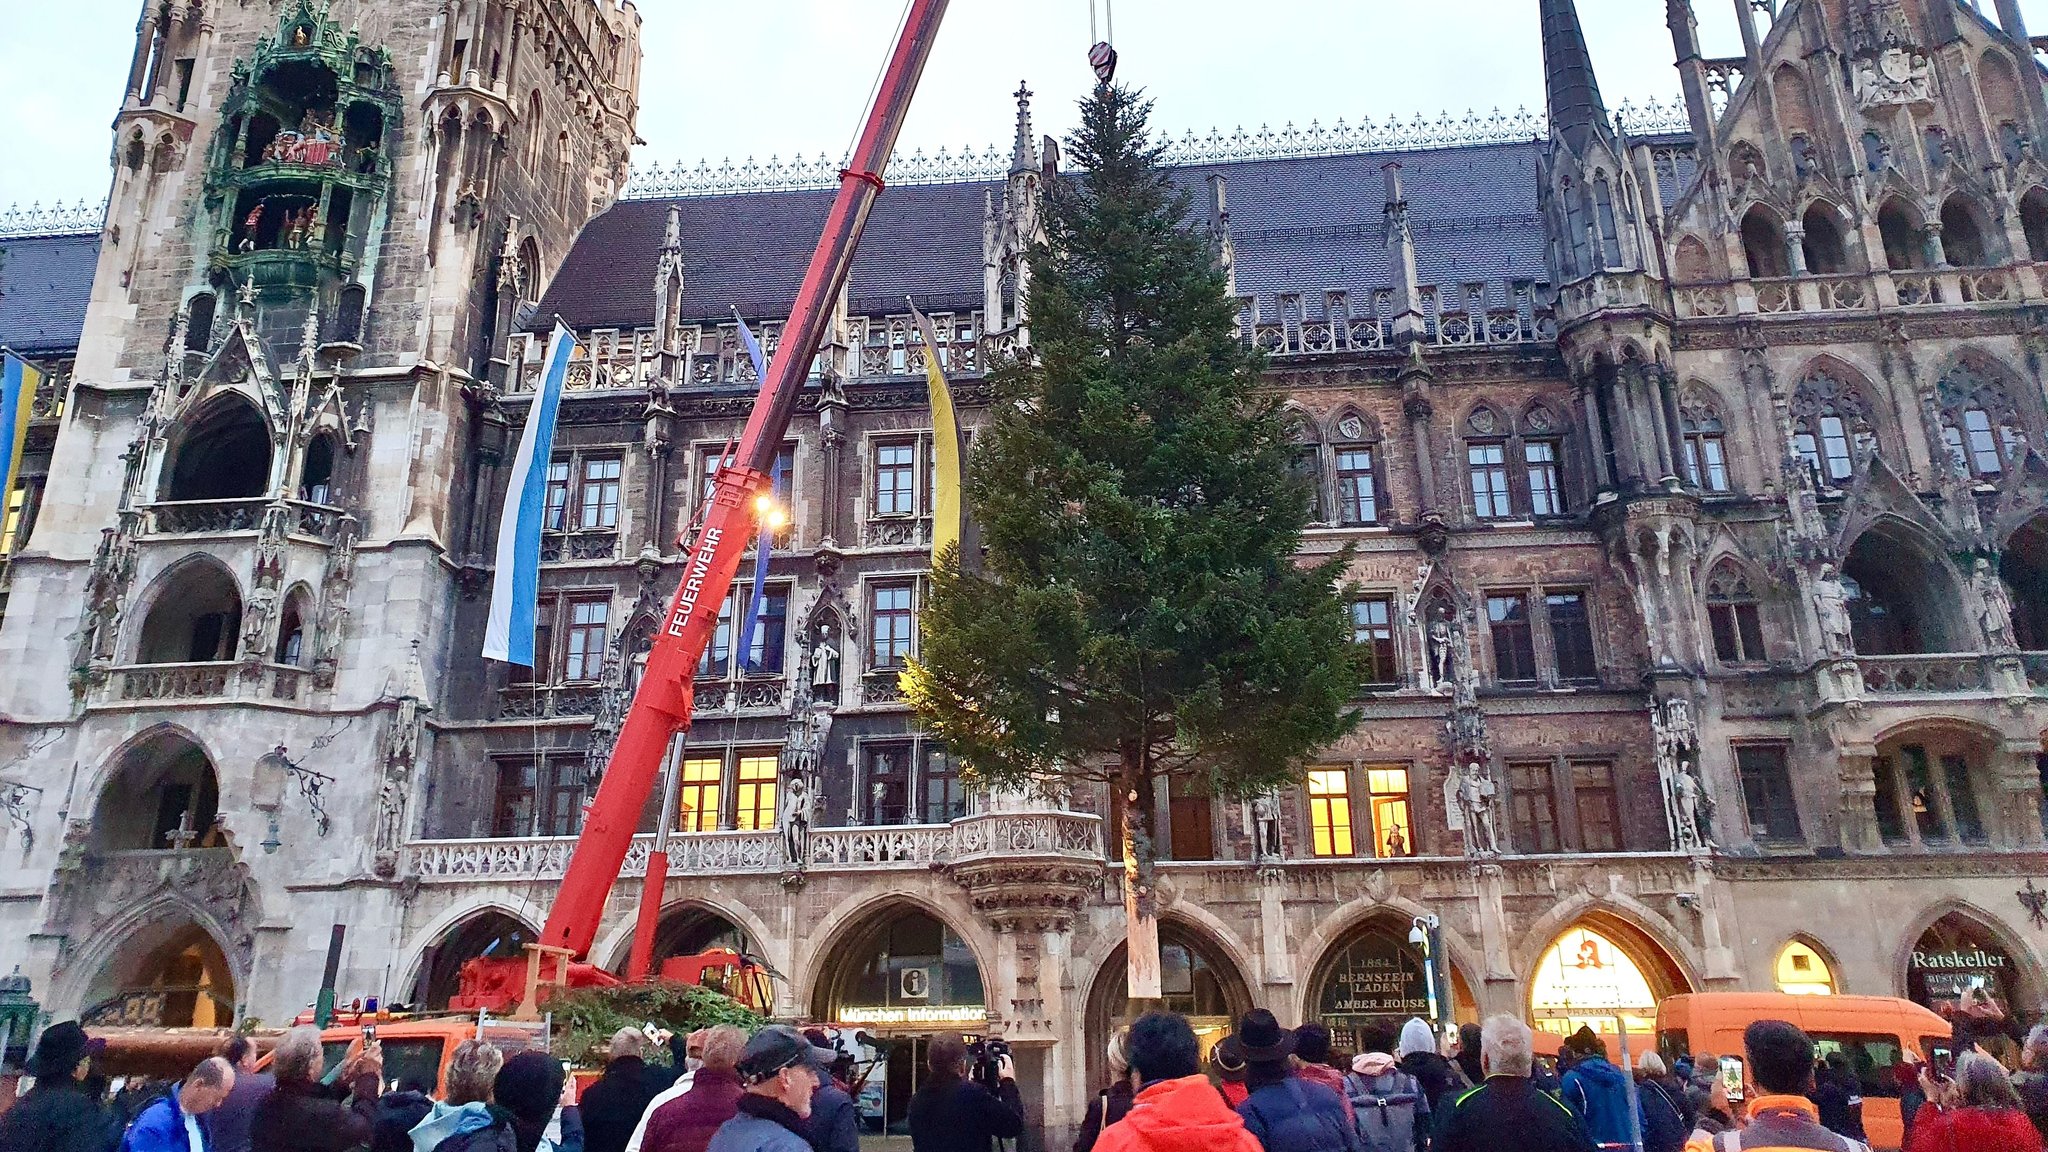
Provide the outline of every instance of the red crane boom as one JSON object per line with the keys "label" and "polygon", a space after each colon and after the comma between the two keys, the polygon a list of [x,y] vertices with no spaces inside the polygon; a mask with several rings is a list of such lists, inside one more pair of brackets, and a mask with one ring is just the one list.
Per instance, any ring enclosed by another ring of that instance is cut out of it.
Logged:
{"label": "red crane boom", "polygon": [[719,469],[708,512],[687,558],[684,573],[664,626],[659,629],[640,683],[542,933],[540,947],[580,957],[591,947],[612,885],[626,857],[647,800],[673,738],[691,726],[695,672],[755,528],[754,495],[766,490],[773,461],[847,278],[856,247],[883,184],[882,179],[947,6],[947,0],[912,0],[905,22],[830,211],[769,367],[767,383],[749,418],[731,466]]}

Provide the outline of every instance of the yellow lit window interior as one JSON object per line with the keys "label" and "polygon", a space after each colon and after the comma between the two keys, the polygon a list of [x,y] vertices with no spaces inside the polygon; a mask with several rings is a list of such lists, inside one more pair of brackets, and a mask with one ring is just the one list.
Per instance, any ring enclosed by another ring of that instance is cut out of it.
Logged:
{"label": "yellow lit window interior", "polygon": [[776,822],[778,756],[744,756],[739,762],[737,778],[737,800],[736,827],[743,831],[772,829]]}
{"label": "yellow lit window interior", "polygon": [[19,486],[8,492],[3,519],[0,519],[0,556],[10,556],[16,551],[21,525],[25,511],[28,492],[26,486]]}
{"label": "yellow lit window interior", "polygon": [[1343,769],[1311,771],[1308,776],[1308,790],[1314,855],[1319,857],[1348,856],[1354,852],[1347,775]]}
{"label": "yellow lit window interior", "polygon": [[678,790],[678,809],[674,828],[680,832],[710,832],[719,829],[722,761],[718,759],[686,759],[681,766]]}
{"label": "yellow lit window interior", "polygon": [[1368,786],[1371,797],[1371,811],[1374,851],[1375,855],[1382,858],[1411,856],[1416,852],[1410,815],[1408,771],[1404,768],[1368,769]]}
{"label": "yellow lit window interior", "polygon": [[1778,988],[1782,993],[1804,995],[1832,995],[1835,991],[1832,973],[1826,961],[1812,948],[1803,942],[1795,940],[1787,944],[1779,955],[1776,965],[1776,979]]}

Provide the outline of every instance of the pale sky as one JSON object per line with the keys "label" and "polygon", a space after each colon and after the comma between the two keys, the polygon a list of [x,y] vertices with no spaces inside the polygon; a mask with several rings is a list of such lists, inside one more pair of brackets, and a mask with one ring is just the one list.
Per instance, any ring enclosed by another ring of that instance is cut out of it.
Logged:
{"label": "pale sky", "polygon": [[[1122,79],[1146,87],[1157,100],[1153,124],[1172,133],[1389,117],[1540,106],[1543,95],[1535,0],[1336,1],[1116,0],[1113,12]],[[903,6],[898,0],[640,0],[645,56],[637,164],[844,153]],[[15,202],[102,199],[108,184],[109,127],[124,85],[140,0],[0,0],[0,210]],[[1026,78],[1036,93],[1037,130],[1063,136],[1088,84],[1089,0],[954,0],[904,136],[903,148],[1008,146],[1012,136],[1012,91]],[[1662,3],[1655,0],[1578,0],[1608,104],[1678,94]],[[1733,0],[1695,0],[1709,56],[1739,54]],[[2021,0],[2032,31],[2048,33],[2048,0]],[[344,19],[353,5],[427,0],[334,0]]]}

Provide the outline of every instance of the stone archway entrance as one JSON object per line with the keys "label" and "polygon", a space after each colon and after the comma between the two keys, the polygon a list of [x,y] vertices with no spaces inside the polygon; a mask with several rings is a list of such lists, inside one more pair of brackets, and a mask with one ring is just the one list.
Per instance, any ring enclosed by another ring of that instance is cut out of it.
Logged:
{"label": "stone archway entrance", "polygon": [[1681,967],[1661,945],[1630,923],[1613,916],[1596,914],[1582,917],[1552,942],[1540,959],[1530,981],[1530,1014],[1533,1027],[1566,1037],[1584,1025],[1604,1037],[1626,1034],[1640,1051],[1654,1043],[1657,1003],[1666,997],[1693,991]]}
{"label": "stone archway entrance", "polygon": [[167,915],[132,932],[119,946],[89,988],[79,1020],[87,1025],[219,1028],[236,1024],[236,981],[222,948],[209,932],[187,916]]}
{"label": "stone archway entrance", "polygon": [[[1253,1007],[1252,995],[1243,976],[1221,948],[1187,925],[1169,920],[1160,924],[1162,1007],[1189,1017],[1201,1042],[1204,1058],[1213,1044],[1229,1034],[1236,1019]],[[1118,945],[1098,971],[1089,996],[1086,1021],[1088,1084],[1099,1085],[1106,1081],[1105,1052],[1109,1038],[1117,1030],[1128,1025],[1128,965],[1125,945]]]}
{"label": "stone archway entrance", "polygon": [[[763,1013],[773,1011],[774,999],[770,973],[752,936],[730,919],[702,905],[676,905],[663,910],[655,932],[650,971],[669,981],[694,984],[717,990]],[[615,974],[626,975],[634,940],[629,936],[614,959],[612,969]]]}
{"label": "stone archway entrance", "polygon": [[1904,996],[1935,1011],[1958,1000],[1964,988],[1979,982],[2004,1007],[2036,1004],[2035,990],[2003,936],[1988,925],[1962,912],[1951,912],[1936,920],[1921,933],[1906,956],[1903,977]]}
{"label": "stone archway entrance", "polygon": [[487,909],[468,918],[449,930],[426,950],[421,962],[414,990],[414,1003],[427,1011],[447,1010],[461,991],[461,969],[469,960],[482,957],[497,959],[524,959],[526,944],[537,941],[539,934],[528,925],[506,913]]}
{"label": "stone archway entrance", "polygon": [[[1306,1014],[1331,1029],[1334,1049],[1355,1053],[1363,1051],[1363,1034],[1378,1027],[1397,1033],[1409,1018],[1420,1018],[1432,1025],[1445,1014],[1458,1023],[1478,1022],[1477,1003],[1459,970],[1446,962],[1450,988],[1433,988],[1422,949],[1409,942],[1410,924],[1397,919],[1373,918],[1349,930],[1319,959],[1310,983]],[[1441,1002],[1447,991],[1449,1004]]]}
{"label": "stone archway entrance", "polygon": [[839,1031],[842,1049],[853,1051],[852,1084],[865,1147],[909,1148],[907,1114],[910,1099],[923,1079],[927,1038],[939,1032],[979,1033],[987,1026],[988,1012],[983,974],[974,952],[952,926],[922,908],[900,905],[884,910],[841,938],[828,956],[812,1005],[814,1019]]}

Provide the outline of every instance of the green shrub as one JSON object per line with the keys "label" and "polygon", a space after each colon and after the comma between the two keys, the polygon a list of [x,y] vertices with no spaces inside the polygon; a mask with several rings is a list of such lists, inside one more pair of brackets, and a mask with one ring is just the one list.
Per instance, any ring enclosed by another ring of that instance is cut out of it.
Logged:
{"label": "green shrub", "polygon": [[[689,984],[654,981],[609,987],[557,991],[546,1001],[546,1009],[552,1013],[554,1051],[583,1068],[603,1065],[611,1036],[621,1028],[638,1028],[649,1022],[679,1035],[713,1025],[730,1024],[752,1031],[766,1022],[762,1016],[719,992]],[[668,1064],[669,1052],[649,1050],[649,1063]]]}

